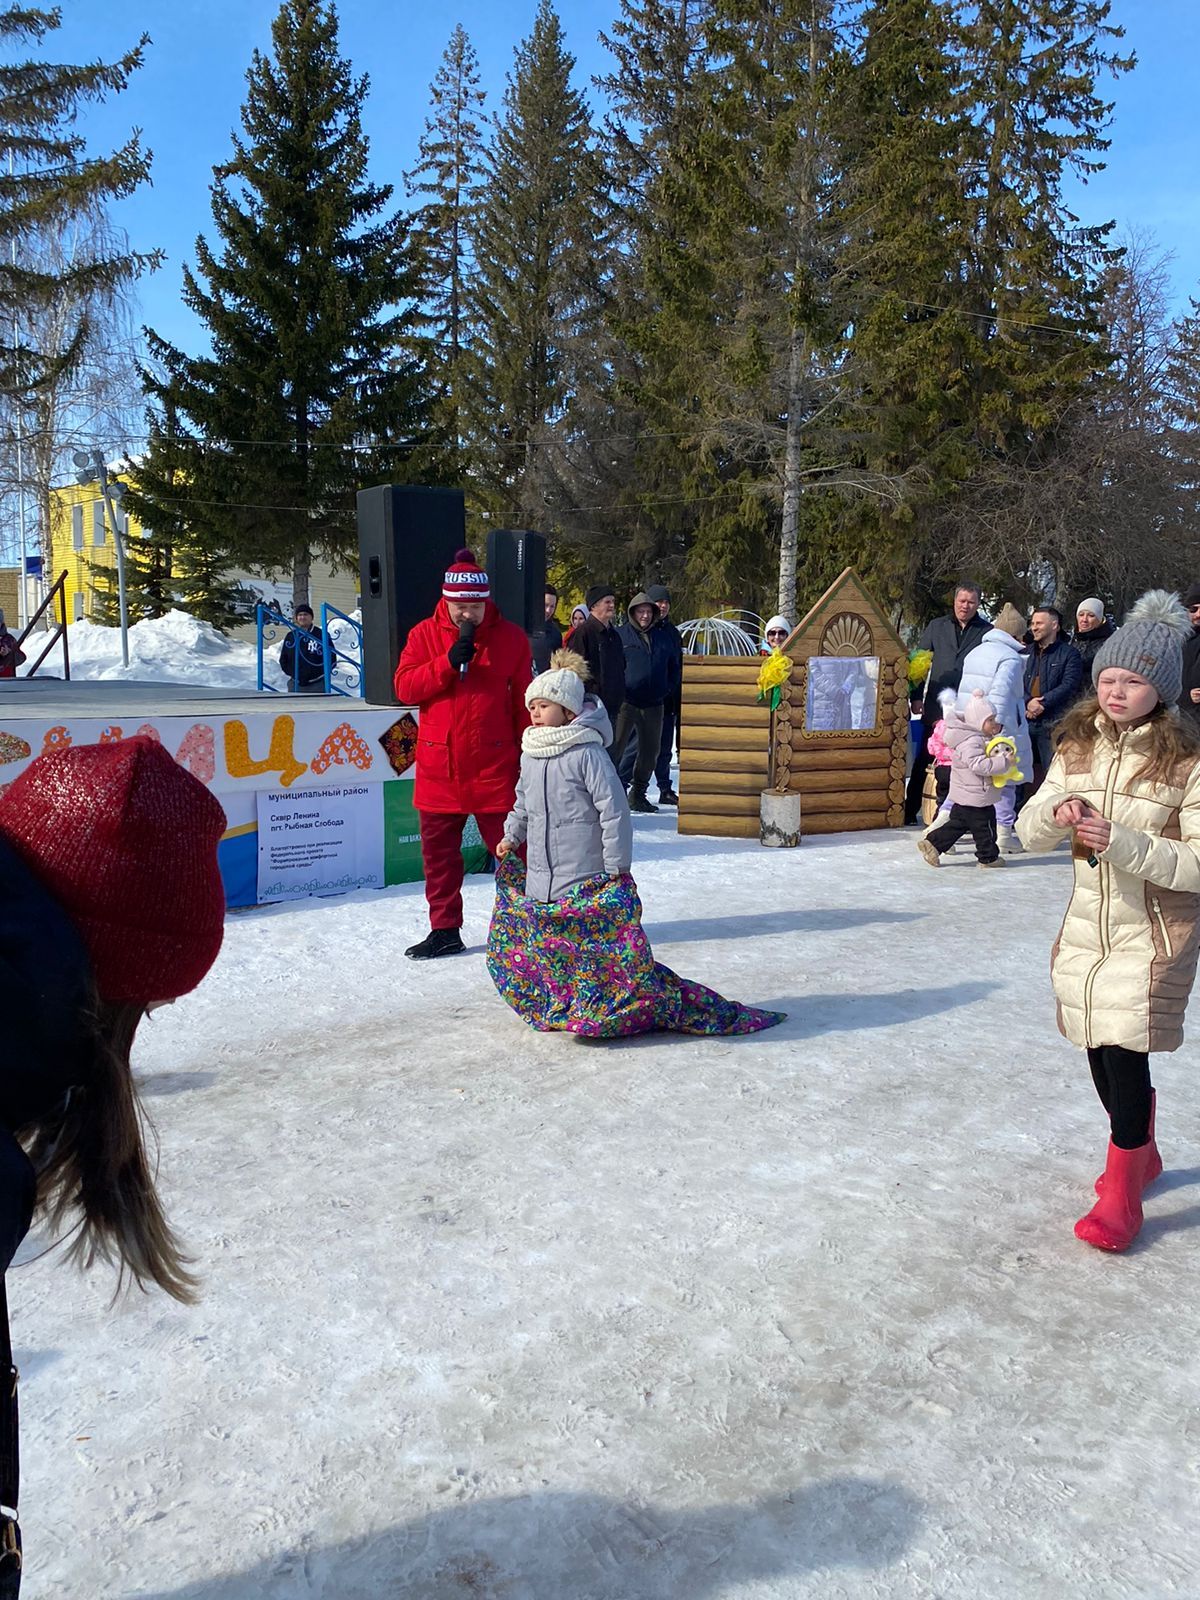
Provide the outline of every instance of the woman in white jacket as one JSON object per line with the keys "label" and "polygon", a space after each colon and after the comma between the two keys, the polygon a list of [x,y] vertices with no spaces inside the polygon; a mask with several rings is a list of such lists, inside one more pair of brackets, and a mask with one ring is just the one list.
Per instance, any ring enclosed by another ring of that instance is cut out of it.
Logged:
{"label": "woman in white jacket", "polygon": [[[1013,738],[1017,747],[1017,765],[1028,780],[1031,776],[1033,755],[1025,709],[1024,680],[1025,653],[1023,643],[1028,621],[1010,604],[1005,604],[997,617],[993,628],[965,658],[959,690],[960,696],[968,697],[978,690],[991,703],[1007,737]],[[1002,853],[1017,853],[1021,847],[1015,833],[1017,785],[1010,783],[1000,790],[996,806],[997,841]]]}

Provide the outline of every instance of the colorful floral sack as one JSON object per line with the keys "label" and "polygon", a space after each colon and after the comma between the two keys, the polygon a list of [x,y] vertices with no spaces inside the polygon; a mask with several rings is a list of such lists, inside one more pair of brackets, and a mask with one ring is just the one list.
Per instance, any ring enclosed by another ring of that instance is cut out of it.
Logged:
{"label": "colorful floral sack", "polygon": [[706,1035],[747,1034],[776,1026],[786,1014],[747,1007],[727,1000],[701,984],[682,978],[655,960],[641,924],[641,902],[632,877],[595,877],[578,884],[561,901],[541,902],[525,897],[525,868],[514,853],[498,867],[496,901],[488,939],[487,966],[500,995],[524,1021],[539,1031],[567,1031],[590,1037],[623,1037],[657,1030]]}

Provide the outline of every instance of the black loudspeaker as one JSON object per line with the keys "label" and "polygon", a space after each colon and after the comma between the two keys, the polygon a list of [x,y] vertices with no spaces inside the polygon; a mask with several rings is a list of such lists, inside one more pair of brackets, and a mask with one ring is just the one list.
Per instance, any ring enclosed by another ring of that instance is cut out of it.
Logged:
{"label": "black loudspeaker", "polygon": [[532,531],[493,530],[488,534],[486,567],[489,575],[491,596],[506,619],[515,623],[528,635],[540,629],[544,621],[544,594],[546,578],[546,541],[543,535]]}
{"label": "black loudspeaker", "polygon": [[363,631],[363,694],[368,703],[385,705],[398,703],[392,684],[400,653],[413,625],[431,615],[441,596],[444,572],[452,563],[456,551],[466,545],[464,495],[458,489],[387,485],[360,490],[357,495],[357,520],[360,555],[361,608]]}

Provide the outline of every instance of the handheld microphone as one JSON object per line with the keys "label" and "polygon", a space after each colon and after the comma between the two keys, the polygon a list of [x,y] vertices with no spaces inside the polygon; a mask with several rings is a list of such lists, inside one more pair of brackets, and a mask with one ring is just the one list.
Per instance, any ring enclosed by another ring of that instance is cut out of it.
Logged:
{"label": "handheld microphone", "polygon": [[[459,641],[472,641],[476,628],[476,623],[468,619],[464,619],[459,626]],[[464,660],[459,666],[460,678],[467,677],[469,663]]]}

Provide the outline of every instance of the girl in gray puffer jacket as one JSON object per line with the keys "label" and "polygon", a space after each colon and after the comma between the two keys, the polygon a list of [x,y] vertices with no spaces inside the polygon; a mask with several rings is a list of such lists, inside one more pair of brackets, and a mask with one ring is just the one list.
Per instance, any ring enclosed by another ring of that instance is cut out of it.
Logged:
{"label": "girl in gray puffer jacket", "polygon": [[523,735],[521,768],[514,807],[505,822],[504,838],[496,853],[502,859],[521,843],[527,844],[526,894],[543,902],[562,899],[579,883],[596,876],[618,877],[631,871],[632,827],[628,800],[606,749],[612,739],[611,722],[602,704],[585,696],[586,663],[582,657],[566,650],[553,653],[550,670],[534,679],[525,694],[533,725]]}

